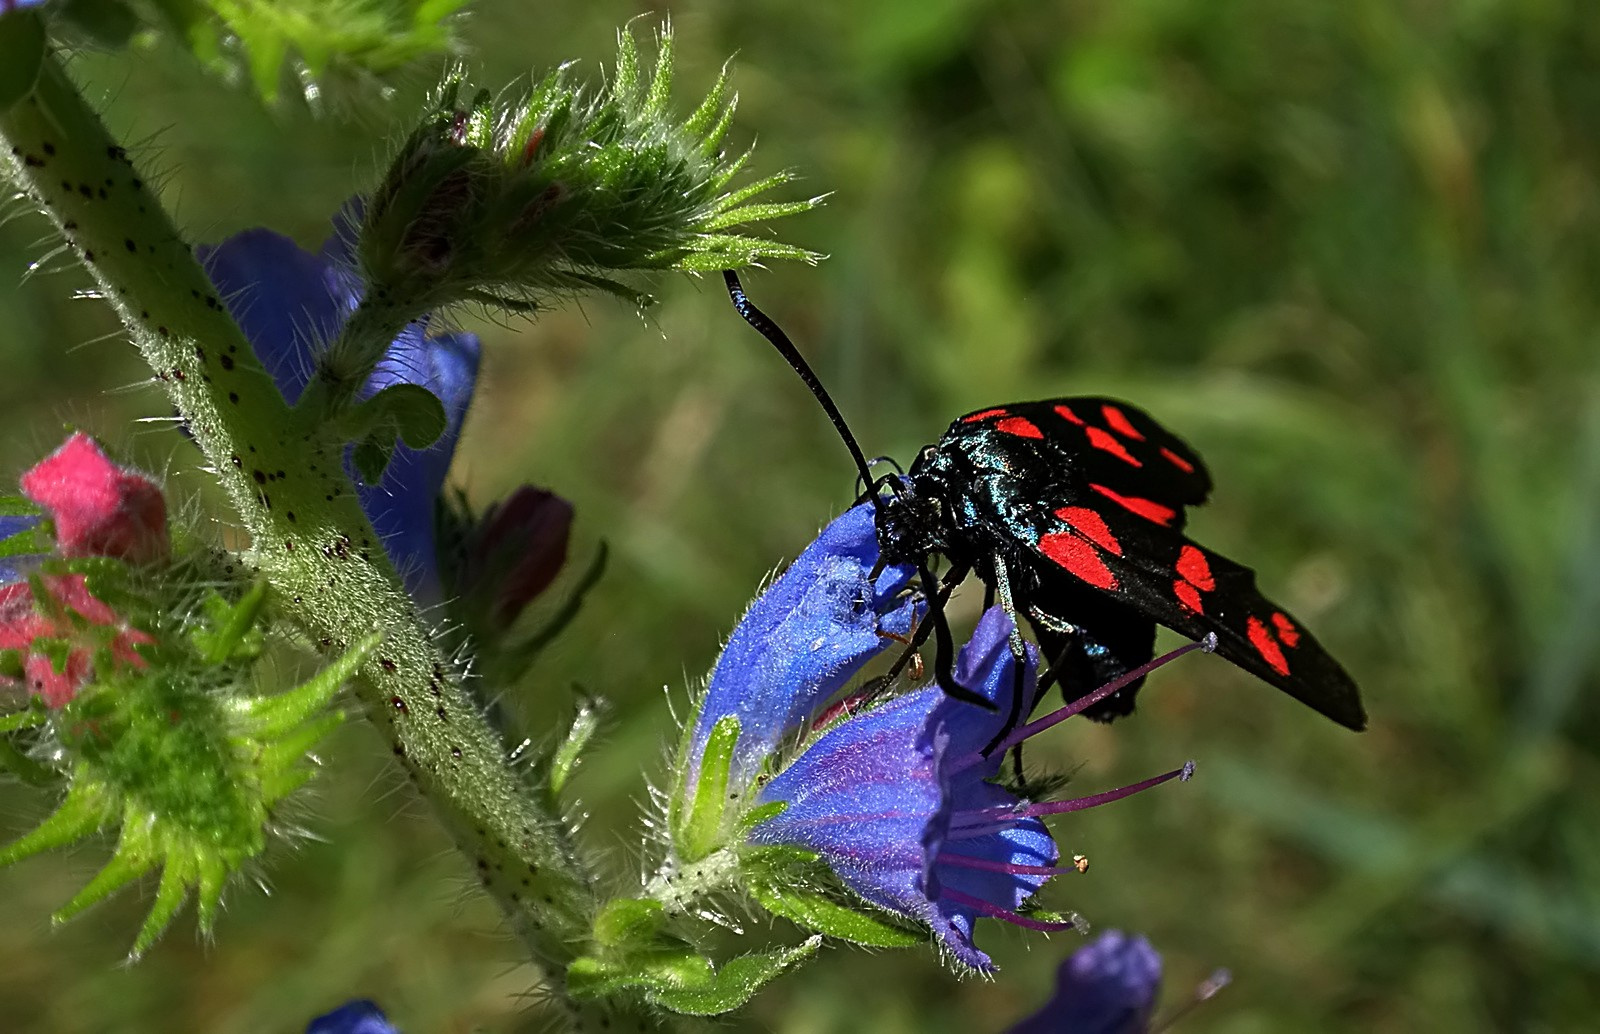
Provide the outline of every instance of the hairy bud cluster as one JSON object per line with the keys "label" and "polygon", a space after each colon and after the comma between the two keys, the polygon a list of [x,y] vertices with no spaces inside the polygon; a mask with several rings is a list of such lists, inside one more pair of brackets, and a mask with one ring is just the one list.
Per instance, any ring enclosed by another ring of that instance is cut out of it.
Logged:
{"label": "hairy bud cluster", "polygon": [[[0,865],[116,827],[121,830],[111,861],[54,916],[61,922],[153,870],[162,872],[155,900],[131,950],[136,957],[154,942],[192,892],[202,930],[213,923],[228,878],[264,851],[276,806],[307,779],[306,752],[343,719],[327,704],[376,641],[362,643],[296,689],[264,691],[258,671],[268,599],[266,587],[242,577],[238,564],[218,563],[211,552],[175,552],[167,529],[165,500],[160,485],[144,473],[117,465],[86,435],[76,434],[22,477],[24,495],[41,509],[2,518],[8,560],[0,587],[0,678],[10,681],[10,712],[0,717],[7,750],[0,755],[24,776],[63,787],[62,803],[37,828],[0,850]],[[17,497],[4,502],[8,510],[21,512],[29,503]]]}
{"label": "hairy bud cluster", "polygon": [[453,74],[437,93],[433,113],[408,137],[367,207],[360,234],[359,256],[366,278],[386,297],[409,299],[421,310],[470,299],[527,311],[538,297],[602,289],[639,302],[644,297],[611,277],[623,270],[719,270],[775,258],[816,259],[803,249],[738,232],[740,226],[809,210],[818,199],[776,203],[756,202],[756,198],[791,178],[781,173],[730,190],[750,155],[729,156],[722,150],[736,102],[724,72],[694,114],[673,122],[666,106],[673,73],[672,36],[664,31],[653,72],[643,72],[633,34],[622,31],[615,74],[599,94],[573,84],[565,66],[539,82],[525,98],[507,102],[481,90],[473,95],[462,74]]}

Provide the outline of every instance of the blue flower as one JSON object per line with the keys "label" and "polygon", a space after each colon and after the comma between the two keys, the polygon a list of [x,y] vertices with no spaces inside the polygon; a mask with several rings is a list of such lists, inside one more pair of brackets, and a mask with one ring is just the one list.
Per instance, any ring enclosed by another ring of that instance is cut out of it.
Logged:
{"label": "blue flower", "polygon": [[1055,1034],[1066,1031],[1075,1034],[1146,1034],[1162,978],[1162,960],[1145,938],[1110,929],[1072,954],[1058,969],[1056,992],[1040,1011],[1011,1027],[1006,1034]]}
{"label": "blue flower", "polygon": [[[994,712],[949,698],[932,685],[851,716],[825,732],[761,789],[759,803],[785,802],[784,811],[754,828],[749,838],[753,844],[797,846],[816,853],[850,890],[869,903],[929,926],[956,960],[972,969],[991,970],[992,962],[973,942],[973,925],[981,914],[1034,925],[1015,911],[1056,871],[1057,850],[1043,822],[1021,813],[1023,801],[987,780],[997,773],[1002,754],[984,758],[977,753],[1002,729],[1015,685],[1016,662],[1007,643],[1012,622],[998,606],[986,613],[956,663],[956,681],[999,706]],[[1032,699],[1038,656],[1029,644],[1023,671],[1023,693]]]}
{"label": "blue flower", "polygon": [[[364,288],[351,258],[351,238],[359,209],[352,203],[335,219],[336,232],[317,255],[306,252],[288,238],[263,228],[243,231],[220,244],[199,248],[200,259],[264,366],[290,404],[298,400],[314,370],[316,356],[360,303]],[[439,602],[442,594],[434,526],[435,509],[474,389],[480,358],[480,340],[472,333],[429,334],[426,319],[413,322],[398,336],[359,394],[363,400],[392,385],[406,383],[422,386],[442,400],[447,418],[446,432],[428,448],[416,451],[400,443],[379,483],[359,486],[360,502],[415,599],[424,606]]]}
{"label": "blue flower", "polygon": [[727,786],[745,787],[782,743],[807,722],[870,660],[894,641],[889,635],[908,635],[921,606],[904,592],[916,570],[906,565],[886,567],[872,584],[867,580],[879,558],[873,506],[863,502],[834,520],[770,587],[757,598],[732,633],[711,674],[689,738],[687,787],[696,786],[700,760],[713,727],[725,716],[736,716],[740,723]]}
{"label": "blue flower", "polygon": [[[0,585],[22,580],[34,566],[46,556],[42,553],[24,553],[0,557]],[[35,528],[41,520],[40,516],[26,515],[0,516],[0,543]]]}
{"label": "blue flower", "polygon": [[306,1028],[306,1034],[400,1034],[390,1023],[381,1009],[372,1000],[360,999],[349,1002],[333,1011],[313,1019]]}
{"label": "blue flower", "polygon": [[[948,697],[934,684],[848,715],[810,741],[762,787],[755,805],[782,804],[782,811],[754,826],[746,839],[754,846],[787,846],[811,852],[863,901],[929,927],[954,961],[985,972],[994,964],[973,942],[975,920],[987,916],[1035,930],[1062,930],[1072,923],[1031,917],[1019,911],[1050,877],[1076,869],[1057,867],[1058,850],[1040,818],[1108,803],[1193,771],[1191,765],[1118,789],[1064,801],[1028,802],[994,781],[1010,747],[1069,717],[1147,671],[1134,671],[1053,714],[1009,733],[992,752],[983,752],[1003,731],[1014,691],[1034,699],[1038,652],[1027,643],[1020,678],[1010,641],[1015,625],[1000,607],[985,613],[957,660],[956,681],[997,705],[993,711]],[[1192,644],[1151,663],[1151,668],[1199,646]]]}

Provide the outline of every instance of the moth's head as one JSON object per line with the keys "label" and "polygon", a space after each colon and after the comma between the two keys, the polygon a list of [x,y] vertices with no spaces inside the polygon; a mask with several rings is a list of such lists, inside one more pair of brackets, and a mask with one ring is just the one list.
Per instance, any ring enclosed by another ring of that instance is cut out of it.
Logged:
{"label": "moth's head", "polygon": [[944,508],[938,494],[921,489],[912,477],[894,476],[880,480],[877,491],[876,528],[882,561],[891,564],[908,563],[923,564],[930,553],[942,552],[944,547]]}

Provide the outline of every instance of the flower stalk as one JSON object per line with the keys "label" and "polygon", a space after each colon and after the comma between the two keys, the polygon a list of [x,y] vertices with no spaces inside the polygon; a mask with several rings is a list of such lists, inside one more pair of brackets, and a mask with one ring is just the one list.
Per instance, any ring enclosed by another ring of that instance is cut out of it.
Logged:
{"label": "flower stalk", "polygon": [[89,269],[201,449],[252,542],[244,558],[270,584],[282,614],[328,657],[350,650],[350,629],[380,629],[385,639],[363,660],[354,686],[367,714],[506,913],[515,931],[557,979],[588,931],[596,904],[588,875],[577,862],[560,820],[509,765],[499,735],[481,716],[407,595],[360,506],[342,463],[343,443],[289,409],[133,160],[108,133],[54,56],[45,56],[33,91],[0,114],[0,161]]}

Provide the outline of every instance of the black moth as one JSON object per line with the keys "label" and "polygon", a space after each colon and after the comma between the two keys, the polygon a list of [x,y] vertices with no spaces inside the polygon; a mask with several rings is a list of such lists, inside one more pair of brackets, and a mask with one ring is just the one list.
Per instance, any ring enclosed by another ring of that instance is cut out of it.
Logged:
{"label": "black moth", "polygon": [[[1157,622],[1196,640],[1215,635],[1216,652],[1349,729],[1362,730],[1367,723],[1356,685],[1346,672],[1292,616],[1260,593],[1251,570],[1191,541],[1183,533],[1186,506],[1203,504],[1213,484],[1202,460],[1188,445],[1135,406],[1108,398],[1073,397],[992,407],[957,418],[936,443],[923,449],[905,475],[872,479],[863,455],[831,399],[784,331],[748,301],[734,272],[723,274],[739,314],[772,343],[807,383],[843,438],[875,503],[881,563],[915,565],[920,573],[937,642],[935,672],[947,693],[972,698],[951,676],[951,641],[941,602],[968,574],[976,574],[1013,614],[1026,617],[1069,702],[1152,660]],[[1140,678],[1084,710],[1092,718],[1107,720],[1132,712]],[[931,574],[932,557],[941,555],[949,565],[941,582]],[[1021,656],[1020,634],[1012,647]]]}

